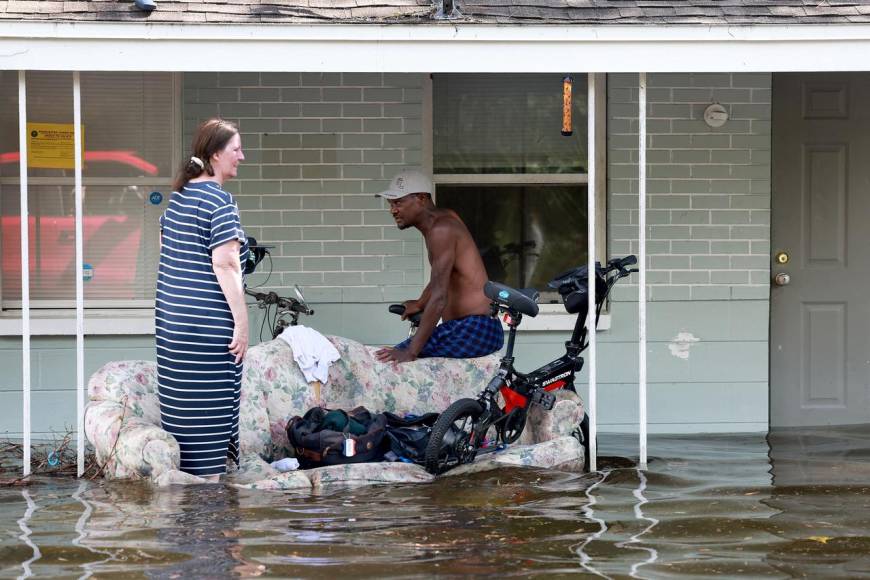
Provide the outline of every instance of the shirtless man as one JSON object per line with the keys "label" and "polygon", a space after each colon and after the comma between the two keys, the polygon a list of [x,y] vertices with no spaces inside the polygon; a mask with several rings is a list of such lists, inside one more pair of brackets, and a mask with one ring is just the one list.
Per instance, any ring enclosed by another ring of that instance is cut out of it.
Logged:
{"label": "shirtless man", "polygon": [[375,354],[380,361],[408,362],[423,357],[469,358],[483,356],[502,349],[503,331],[499,320],[492,316],[489,299],[482,292],[487,279],[487,273],[473,239],[460,217],[453,210],[437,208],[432,201],[433,182],[424,174],[415,170],[405,170],[392,179],[389,189],[377,195],[389,200],[391,214],[400,229],[415,227],[423,234],[431,269],[431,279],[419,299],[404,301],[405,310],[402,320],[418,312],[423,312],[419,327],[415,335],[392,348],[383,348]]}

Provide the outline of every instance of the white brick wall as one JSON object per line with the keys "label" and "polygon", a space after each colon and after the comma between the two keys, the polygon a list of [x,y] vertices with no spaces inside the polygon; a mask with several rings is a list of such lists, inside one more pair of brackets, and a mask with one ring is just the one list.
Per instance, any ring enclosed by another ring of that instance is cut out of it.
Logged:
{"label": "white brick wall", "polygon": [[[415,231],[398,232],[380,200],[372,197],[401,166],[421,164],[423,76],[419,75],[312,73],[186,73],[184,83],[185,147],[197,122],[216,114],[239,122],[247,159],[230,188],[238,197],[247,231],[261,241],[278,245],[271,287],[285,288],[299,282],[320,302],[379,302],[402,299],[415,294],[423,283],[422,243]],[[648,277],[651,301],[768,299],[770,218],[770,74],[653,74],[648,77]],[[608,76],[608,240],[611,256],[637,251],[637,75],[619,74]],[[720,129],[711,129],[702,120],[703,109],[715,100],[729,110],[730,120]],[[637,289],[625,282],[614,291],[617,299],[633,300]]]}
{"label": "white brick wall", "polygon": [[[217,115],[239,123],[246,158],[237,178],[226,185],[238,198],[246,231],[263,243],[276,244],[274,270],[267,286],[281,291],[297,283],[306,287],[306,297],[317,302],[380,302],[403,299],[418,294],[423,281],[422,241],[416,230],[399,232],[381,200],[371,194],[384,189],[392,175],[405,165],[421,165],[423,76],[414,74],[292,73],[198,73],[184,75],[184,149],[189,147],[192,131],[201,120]],[[265,276],[256,276],[251,283],[263,282]]]}
{"label": "white brick wall", "polygon": [[[769,74],[648,74],[647,226],[648,278],[651,300],[732,300],[768,298],[770,227],[770,118],[771,86]],[[637,75],[617,74],[608,76],[608,118],[609,248],[612,256],[637,251],[637,120],[638,102]],[[717,101],[729,111],[729,121],[716,130],[703,123],[703,109]],[[615,296],[621,299],[636,299],[636,288],[624,283],[616,289]]]}

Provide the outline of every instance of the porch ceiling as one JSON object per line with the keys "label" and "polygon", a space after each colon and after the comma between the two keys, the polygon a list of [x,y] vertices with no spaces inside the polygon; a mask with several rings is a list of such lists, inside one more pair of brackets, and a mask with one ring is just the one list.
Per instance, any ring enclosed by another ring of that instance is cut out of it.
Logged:
{"label": "porch ceiling", "polygon": [[747,25],[842,24],[870,22],[870,4],[865,0],[834,0],[822,2],[815,0],[457,0],[460,15],[448,21],[434,20],[440,0],[157,0],[157,9],[149,14],[134,7],[132,0],[41,0],[37,1],[0,0],[0,19],[16,20],[123,22],[278,24],[357,23],[444,23],[598,25],[655,25],[660,24]]}

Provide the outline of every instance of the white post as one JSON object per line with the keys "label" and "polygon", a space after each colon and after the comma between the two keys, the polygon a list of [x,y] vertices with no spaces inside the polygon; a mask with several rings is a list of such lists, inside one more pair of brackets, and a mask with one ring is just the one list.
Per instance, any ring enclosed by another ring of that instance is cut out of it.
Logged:
{"label": "white post", "polygon": [[639,466],[643,470],[647,469],[647,354],[646,317],[647,313],[646,304],[646,202],[646,124],[646,73],[640,72],[639,77],[639,124],[638,128],[639,136],[638,154],[639,176],[638,188],[639,192],[638,241],[638,268],[639,350],[639,445],[640,449]]}
{"label": "white post", "polygon": [[21,70],[19,74],[19,119],[20,181],[21,271],[22,329],[22,379],[23,409],[22,422],[23,444],[23,476],[28,477],[31,472],[31,379],[30,356],[30,314],[29,279],[29,225],[27,168],[28,144],[26,105],[26,90],[25,71]]}
{"label": "white post", "polygon": [[588,100],[587,107],[588,129],[588,151],[587,158],[588,172],[587,201],[588,239],[587,243],[588,253],[588,313],[587,321],[589,352],[587,357],[589,384],[589,448],[590,452],[589,465],[591,471],[597,471],[597,400],[596,369],[597,365],[596,352],[596,270],[595,265],[596,259],[596,205],[595,200],[596,196],[595,187],[596,182],[595,115],[596,106],[595,99],[595,74],[588,74]]}
{"label": "white post", "polygon": [[84,354],[84,337],[83,284],[83,229],[82,225],[83,207],[82,174],[81,94],[80,75],[79,71],[73,71],[73,78],[74,144],[75,190],[75,246],[76,266],[75,270],[76,282],[76,384],[77,416],[77,474],[80,478],[84,472]]}

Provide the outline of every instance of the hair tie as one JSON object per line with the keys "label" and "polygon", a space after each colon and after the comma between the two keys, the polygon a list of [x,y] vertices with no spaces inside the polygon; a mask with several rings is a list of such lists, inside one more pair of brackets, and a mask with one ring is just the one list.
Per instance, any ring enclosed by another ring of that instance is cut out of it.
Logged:
{"label": "hair tie", "polygon": [[201,159],[196,156],[191,156],[190,161],[192,163],[198,166],[200,170],[204,170],[204,163]]}

